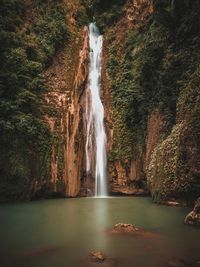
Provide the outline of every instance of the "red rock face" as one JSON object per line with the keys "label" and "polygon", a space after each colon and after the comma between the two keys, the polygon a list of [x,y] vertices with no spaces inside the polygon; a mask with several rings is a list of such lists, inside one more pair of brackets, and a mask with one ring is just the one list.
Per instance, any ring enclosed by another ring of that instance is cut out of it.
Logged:
{"label": "red rock face", "polygon": [[49,123],[52,132],[57,138],[52,147],[51,174],[51,187],[53,192],[58,192],[65,196],[73,197],[77,196],[80,190],[81,180],[84,170],[84,146],[85,140],[83,122],[84,91],[86,84],[88,72],[88,68],[87,64],[88,60],[88,37],[87,26],[79,33],[78,37],[71,40],[70,44],[68,44],[57,54],[51,67],[46,71],[45,75],[48,87],[50,92],[45,96],[50,107],[56,110],[56,116],[46,116],[46,119]]}
{"label": "red rock face", "polygon": [[[51,187],[54,192],[62,192],[63,195],[73,197],[79,195],[84,196],[93,195],[94,189],[94,175],[92,174],[87,178],[85,174],[85,145],[84,112],[85,88],[87,83],[88,67],[88,38],[87,27],[81,30],[78,36],[73,38],[55,57],[52,65],[45,73],[46,78],[50,91],[46,96],[50,106],[54,106],[57,112],[56,117],[46,116],[53,133],[57,135],[61,143],[59,147],[55,142],[52,148],[51,175]],[[150,161],[151,156],[161,137],[172,128],[159,110],[153,110],[148,118],[145,148],[142,153],[133,145],[131,158],[112,161],[108,165],[108,175],[110,191],[117,194],[143,194],[147,191],[140,188],[142,186],[136,187],[145,179],[147,167]],[[118,48],[116,54],[119,63],[123,56],[122,45],[124,43],[126,30],[137,30],[148,18],[153,10],[153,0],[134,0],[127,3],[126,10],[114,28],[118,42]],[[109,54],[109,42],[106,37],[108,33],[106,30],[104,38],[103,56],[102,77],[102,95],[105,111],[105,119],[107,139],[107,148],[108,154],[113,148],[116,135],[115,128],[113,124],[113,109],[110,80],[107,69],[107,65]],[[182,139],[187,146],[189,151],[196,155],[190,157],[191,166],[197,166],[194,162],[194,158],[197,159],[198,151],[190,147],[196,147],[195,138],[188,138],[192,136],[188,131]],[[71,31],[76,31],[76,10],[78,1],[72,1],[68,8],[68,18]],[[199,169],[195,167],[191,170],[198,175]],[[62,188],[58,188],[60,184],[62,184]]]}
{"label": "red rock face", "polygon": [[[54,107],[57,113],[55,117],[49,115],[45,118],[49,123],[53,134],[57,136],[56,142],[54,142],[52,149],[51,176],[50,187],[53,192],[58,192],[65,196],[74,197],[78,195],[84,196],[93,195],[94,189],[94,178],[92,174],[87,178],[85,174],[85,144],[84,121],[85,87],[87,83],[89,51],[88,46],[88,37],[87,26],[80,31],[78,36],[73,38],[56,56],[51,67],[45,72],[46,82],[51,91],[45,96],[50,107]],[[125,194],[134,194],[137,192],[130,186],[132,182],[141,178],[141,173],[142,167],[141,162],[141,158],[134,155],[132,160],[128,161],[117,161],[109,166],[109,178],[112,190],[117,193],[122,192]],[[151,1],[133,1],[128,4],[126,13],[119,23],[119,40],[123,42],[124,34],[124,29],[127,27],[134,29],[143,21],[148,17],[152,10],[152,6]],[[112,124],[112,103],[106,71],[104,63],[103,69],[102,96],[105,108],[105,114],[107,127],[108,151],[110,151],[112,147],[114,136],[112,128],[107,126]],[[66,2],[67,18],[71,32],[77,31],[76,20],[76,14],[79,7],[78,1],[70,1]],[[106,64],[107,50],[107,45],[105,41],[103,59]]]}
{"label": "red rock face", "polygon": [[129,4],[127,9],[126,16],[128,20],[129,21],[130,21],[134,28],[135,29],[139,28],[141,25],[149,16],[153,11],[153,1],[151,0],[131,0]]}
{"label": "red rock face", "polygon": [[79,62],[77,72],[75,76],[74,85],[71,98],[72,102],[69,106],[66,119],[66,126],[67,130],[66,135],[66,142],[64,150],[64,179],[67,185],[66,195],[74,197],[78,195],[80,188],[80,179],[82,176],[83,171],[84,149],[84,142],[83,111],[84,100],[83,93],[86,83],[88,73],[88,69],[86,64],[88,57],[88,36],[87,27],[85,27],[83,31],[83,45],[80,51],[79,56]]}

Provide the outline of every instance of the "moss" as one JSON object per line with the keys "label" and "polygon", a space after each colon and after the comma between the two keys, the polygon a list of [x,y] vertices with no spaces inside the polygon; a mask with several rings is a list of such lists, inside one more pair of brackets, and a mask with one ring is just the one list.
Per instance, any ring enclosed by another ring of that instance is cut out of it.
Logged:
{"label": "moss", "polygon": [[123,14],[124,10],[124,7],[127,1],[125,0],[110,1],[100,0],[95,0],[93,3],[93,9],[94,17],[96,21],[98,26],[103,33],[105,31],[107,27],[112,26],[118,21],[119,17]]}
{"label": "moss", "polygon": [[[39,61],[43,64],[47,65],[51,63],[52,58],[57,48],[62,45],[63,41],[69,38],[69,32],[66,23],[65,18],[65,14],[63,10],[62,2],[58,0],[56,2],[50,1],[46,4],[41,2],[41,3],[37,5],[38,12],[33,22],[33,24],[26,34],[25,38],[26,38],[29,51],[32,49],[32,56],[35,60]],[[30,37],[29,35],[30,32]]]}
{"label": "moss", "polygon": [[[154,109],[159,109],[168,121],[168,125],[175,125],[169,137],[168,132],[163,136],[159,137],[159,143],[152,156],[151,164],[147,170],[148,182],[153,198],[159,200],[179,196],[185,198],[198,188],[197,175],[189,164],[191,160],[190,150],[196,151],[199,144],[200,115],[199,88],[199,72],[198,67],[200,58],[200,40],[197,29],[200,25],[197,16],[200,12],[194,7],[200,4],[196,1],[188,7],[185,0],[181,10],[171,5],[170,1],[154,1],[154,10],[151,16],[144,23],[139,25],[137,30],[132,31],[127,29],[122,32],[120,22],[113,29],[109,28],[106,32],[109,49],[107,68],[110,79],[113,109],[114,146],[110,156],[111,160],[129,158],[134,153],[145,154],[145,143],[147,132],[147,125],[148,117]],[[193,157],[194,169],[198,169],[198,163]],[[189,143],[189,135],[192,135],[192,149]],[[188,140],[183,139],[183,134]],[[132,148],[137,146],[137,151]]]}
{"label": "moss", "polygon": [[153,198],[156,201],[165,200],[171,197],[177,196],[177,194],[187,191],[190,185],[190,181],[185,180],[188,184],[184,184],[181,177],[177,177],[177,170],[179,158],[180,137],[183,127],[182,123],[174,127],[170,136],[155,148],[149,165],[147,169],[147,182]]}
{"label": "moss", "polygon": [[56,192],[62,193],[64,195],[66,191],[66,185],[63,179],[59,179],[56,183]]}
{"label": "moss", "polygon": [[[31,8],[35,16],[31,17],[27,24],[27,1],[13,1],[2,1],[1,5],[0,40],[3,45],[0,47],[0,58],[2,63],[0,67],[0,77],[2,82],[0,85],[0,145],[1,149],[0,162],[0,172],[1,176],[0,185],[0,193],[2,198],[13,199],[26,199],[31,197],[37,184],[43,184],[50,180],[50,169],[52,138],[49,127],[43,118],[44,114],[48,112],[44,97],[44,93],[48,91],[42,74],[45,68],[51,61],[57,49],[69,36],[63,10],[62,1],[33,1]],[[53,113],[50,109],[48,113]]]}
{"label": "moss", "polygon": [[108,157],[110,161],[121,160],[131,159],[132,155],[132,134],[123,122],[123,108],[121,105],[121,110],[114,109],[113,114],[113,125],[114,125],[113,129],[114,133],[113,148]]}
{"label": "moss", "polygon": [[53,143],[53,145],[55,149],[56,160],[57,164],[58,176],[59,179],[62,179],[63,177],[64,161],[64,146],[65,142],[64,137],[62,137],[58,130],[56,134],[54,134]]}
{"label": "moss", "polygon": [[182,90],[178,100],[177,107],[177,114],[178,120],[186,120],[187,122],[195,131],[198,135],[200,128],[200,95],[199,91],[200,83],[200,73],[199,66],[196,71],[194,73],[190,78],[190,79],[183,90]]}

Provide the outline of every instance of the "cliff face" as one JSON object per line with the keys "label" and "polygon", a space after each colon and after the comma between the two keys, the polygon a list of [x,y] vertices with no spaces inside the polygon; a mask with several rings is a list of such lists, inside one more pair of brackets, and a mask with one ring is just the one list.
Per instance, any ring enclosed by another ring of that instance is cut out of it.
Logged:
{"label": "cliff face", "polygon": [[87,7],[85,2],[80,0],[52,0],[46,1],[15,0],[2,3],[1,13],[2,21],[0,26],[1,30],[0,37],[4,44],[0,52],[0,56],[3,63],[0,73],[3,83],[1,90],[0,108],[1,126],[1,145],[0,172],[1,178],[0,184],[1,200],[41,198],[52,196],[76,196],[79,192],[84,169],[83,165],[84,141],[82,106],[84,99],[84,90],[88,73],[88,36],[86,26],[88,22]]}
{"label": "cliff face", "polygon": [[182,198],[188,201],[197,197],[199,193],[199,182],[200,184],[199,176],[200,172],[199,165],[199,150],[200,146],[199,137],[199,123],[197,117],[199,117],[199,93],[197,93],[199,86],[199,73],[194,73],[192,80],[180,94],[177,103],[177,113],[176,122],[167,138],[158,143],[153,152],[147,170],[148,185],[152,193],[153,199],[159,201],[160,199],[165,200],[171,198]]}
{"label": "cliff face", "polygon": [[[139,194],[146,192],[146,189],[150,190],[154,200],[159,202],[175,198],[183,199],[189,201],[198,196],[199,192],[199,165],[197,156],[199,149],[198,119],[199,109],[199,97],[194,85],[198,88],[198,45],[199,41],[198,34],[200,25],[197,6],[199,5],[198,1],[160,1],[134,1],[117,5],[106,7],[99,13],[98,23],[102,26],[104,33],[103,91],[106,113],[106,124],[108,140],[109,168],[110,191],[114,193]],[[118,12],[118,17],[112,16],[112,11]]]}
{"label": "cliff face", "polygon": [[[105,109],[105,122],[108,142],[107,146],[108,156],[108,176],[110,192],[114,194],[132,194],[141,195],[150,192],[154,200],[160,202],[175,198],[187,200],[195,198],[199,192],[199,162],[198,158],[199,148],[199,107],[198,80],[199,40],[198,35],[199,25],[198,1],[159,1],[141,0],[108,2],[103,1],[94,1],[94,7],[97,23],[104,34],[103,63],[102,70],[102,98]],[[55,57],[53,64],[46,72],[46,78],[50,91],[47,95],[48,102],[54,105],[57,115],[46,117],[51,127],[54,138],[51,160],[51,173],[50,192],[55,192],[67,196],[87,195],[94,190],[94,177],[86,177],[84,157],[85,153],[85,142],[83,117],[84,109],[85,89],[88,71],[88,43],[87,28],[78,29],[77,18],[81,8],[81,2],[77,1],[72,3],[65,3],[68,23],[72,32],[78,32]]]}
{"label": "cliff face", "polygon": [[73,197],[77,196],[79,192],[84,171],[84,146],[85,140],[83,120],[84,91],[86,84],[88,72],[88,54],[89,50],[88,45],[88,32],[87,27],[82,27],[78,29],[77,21],[75,19],[80,8],[80,4],[77,0],[77,5],[73,6],[66,2],[66,8],[69,8],[71,15],[67,18],[69,23],[71,24],[71,35],[74,31],[78,33],[73,37],[70,40],[61,51],[57,54],[51,67],[47,69],[45,74],[47,83],[50,91],[47,95],[48,101],[51,106],[53,105],[57,113],[54,117],[48,116],[47,119],[51,127],[52,133],[55,137],[52,148],[51,167],[51,176],[50,193],[59,194],[66,196]]}
{"label": "cliff face", "polygon": [[0,17],[1,15],[0,32],[0,38],[2,43],[0,51],[1,64],[0,73],[1,84],[0,111],[0,152],[0,196],[1,200],[30,199],[39,190],[49,183],[50,173],[51,158],[52,136],[49,127],[44,118],[46,114],[53,112],[47,105],[45,96],[48,90],[43,75],[44,71],[51,63],[55,53],[62,44],[68,40],[69,36],[69,30],[66,24],[65,15],[63,10],[61,1],[41,1],[32,1],[15,0],[11,1],[3,1],[1,4]]}
{"label": "cliff face", "polygon": [[[199,25],[198,18],[195,23],[192,17],[197,18],[196,3],[183,2],[180,9],[179,1],[162,1],[137,0],[132,1],[107,2],[99,1],[94,4],[94,8],[98,25],[104,33],[103,63],[102,70],[102,98],[105,109],[105,120],[108,145],[108,176],[110,192],[114,194],[146,194],[150,191],[155,201],[162,201],[174,198],[190,199],[196,197],[199,187],[198,148],[199,144],[198,129],[198,115],[198,94],[191,85],[196,81],[198,74],[196,70],[198,59],[198,50],[195,44]],[[78,195],[85,196],[92,193],[94,189],[94,177],[85,177],[85,158],[84,113],[85,89],[88,72],[88,38],[87,27],[79,27],[78,16],[80,12],[86,14],[80,1],[71,2],[64,2],[67,16],[66,20],[72,36],[61,50],[55,56],[52,64],[45,72],[46,81],[49,88],[46,98],[48,103],[57,112],[45,116],[49,124],[54,137],[53,141],[51,159],[51,180],[45,182],[37,190],[42,191],[47,190],[49,195],[54,194],[73,197]],[[196,103],[194,110],[190,105],[185,108],[187,97]],[[193,62],[189,62],[188,50],[193,51],[191,55]],[[179,46],[183,40],[186,40],[184,47]],[[185,116],[193,109],[192,115]],[[185,72],[190,73],[190,77],[185,76]],[[180,63],[184,69],[179,68]]]}
{"label": "cliff face", "polygon": [[193,63],[189,64],[183,61],[183,65],[187,70],[189,74],[188,76],[179,76],[175,78],[178,80],[182,79],[176,101],[175,121],[172,129],[166,137],[158,142],[154,150],[147,168],[147,173],[148,185],[155,201],[160,201],[172,198],[179,198],[189,202],[198,197],[200,192],[199,159],[199,134],[199,93],[197,93],[199,86],[199,75],[198,62],[199,58],[197,54],[199,40],[197,37],[200,27],[199,18],[199,1],[186,1],[182,3],[175,1],[172,4],[174,12],[174,20],[177,23],[176,42],[184,42],[184,47],[180,48],[179,52],[187,61],[187,55],[186,51],[190,50]]}
{"label": "cliff face", "polygon": [[[158,121],[153,125],[159,129],[150,130],[150,135],[147,142],[147,155],[141,151],[134,142],[131,130],[126,126],[125,119],[126,99],[117,103],[120,92],[114,95],[113,90],[113,80],[115,79],[119,82],[121,73],[123,71],[122,66],[125,54],[124,47],[127,37],[127,33],[136,31],[150,16],[153,10],[153,6],[151,1],[132,1],[125,5],[124,10],[118,22],[113,26],[106,28],[104,35],[103,68],[103,72],[102,87],[105,110],[106,124],[108,143],[108,158],[109,162],[108,167],[108,173],[110,188],[110,192],[114,194],[146,194],[147,190],[144,182],[145,178],[144,161],[148,161],[153,145],[154,147],[157,138],[151,131],[159,132],[160,122]],[[126,85],[122,85],[122,86],[125,94]],[[154,118],[150,119],[155,121],[157,119],[154,115]]]}
{"label": "cliff face", "polygon": [[49,0],[48,3],[40,1],[21,1],[13,0],[11,6],[4,3],[2,16],[7,16],[1,26],[1,37],[8,46],[0,49],[3,65],[0,73],[4,83],[1,88],[0,115],[0,143],[2,152],[0,156],[0,191],[2,199],[25,199],[54,196],[85,196],[94,192],[94,177],[86,177],[85,168],[85,133],[84,124],[85,88],[87,83],[89,50],[87,28],[89,13],[94,14],[98,25],[104,35],[102,78],[102,99],[105,109],[105,121],[108,144],[108,176],[110,192],[114,194],[146,194],[150,192],[154,200],[160,202],[175,198],[191,201],[198,196],[200,191],[200,164],[199,160],[200,146],[200,111],[199,80],[200,40],[199,35],[200,25],[199,0],[180,1],[134,0],[130,1],[122,0],[96,0],[92,2],[88,0]]}

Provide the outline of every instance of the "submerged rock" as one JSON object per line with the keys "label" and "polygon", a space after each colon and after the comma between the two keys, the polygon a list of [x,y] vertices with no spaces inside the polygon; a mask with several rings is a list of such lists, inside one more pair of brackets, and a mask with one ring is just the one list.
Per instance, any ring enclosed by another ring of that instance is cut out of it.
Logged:
{"label": "submerged rock", "polygon": [[89,257],[91,261],[98,262],[103,262],[106,258],[104,254],[102,252],[98,251],[92,251],[89,253]]}
{"label": "submerged rock", "polygon": [[173,207],[178,207],[185,206],[185,203],[182,203],[174,200],[171,200],[167,201],[161,201],[159,204],[165,205]]}
{"label": "submerged rock", "polygon": [[109,230],[108,229],[108,233],[113,234],[123,234],[133,236],[140,236],[144,238],[158,238],[162,237],[157,233],[149,232],[150,231],[145,231],[144,229],[136,227],[132,224],[120,223],[116,223],[113,228]]}
{"label": "submerged rock", "polygon": [[184,223],[187,224],[191,225],[200,226],[200,196],[197,200],[193,210],[186,216]]}
{"label": "submerged rock", "polygon": [[116,265],[116,261],[117,263],[116,259],[115,259],[108,257],[105,255],[100,251],[91,251],[89,254],[89,267],[95,267],[99,266],[104,267],[115,267]]}
{"label": "submerged rock", "polygon": [[140,229],[131,224],[119,223],[115,224],[115,225],[111,231],[113,233],[135,233],[141,231],[143,232],[144,231]]}

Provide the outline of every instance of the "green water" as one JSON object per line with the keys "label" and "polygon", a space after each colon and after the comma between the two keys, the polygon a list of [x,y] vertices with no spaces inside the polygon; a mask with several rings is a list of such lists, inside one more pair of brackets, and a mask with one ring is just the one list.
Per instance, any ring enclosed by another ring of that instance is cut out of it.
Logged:
{"label": "green water", "polygon": [[[117,266],[122,267],[157,267],[166,267],[171,259],[182,259],[193,262],[200,260],[200,229],[187,226],[183,224],[184,217],[188,213],[188,209],[154,205],[149,198],[120,197],[116,198],[97,199],[93,198],[48,200],[26,203],[0,205],[0,267],[72,267],[87,266],[87,256],[90,250],[100,250],[111,257],[117,259]],[[128,236],[112,235],[105,231],[118,222],[131,223],[148,231],[155,233],[154,237],[137,236]]]}

